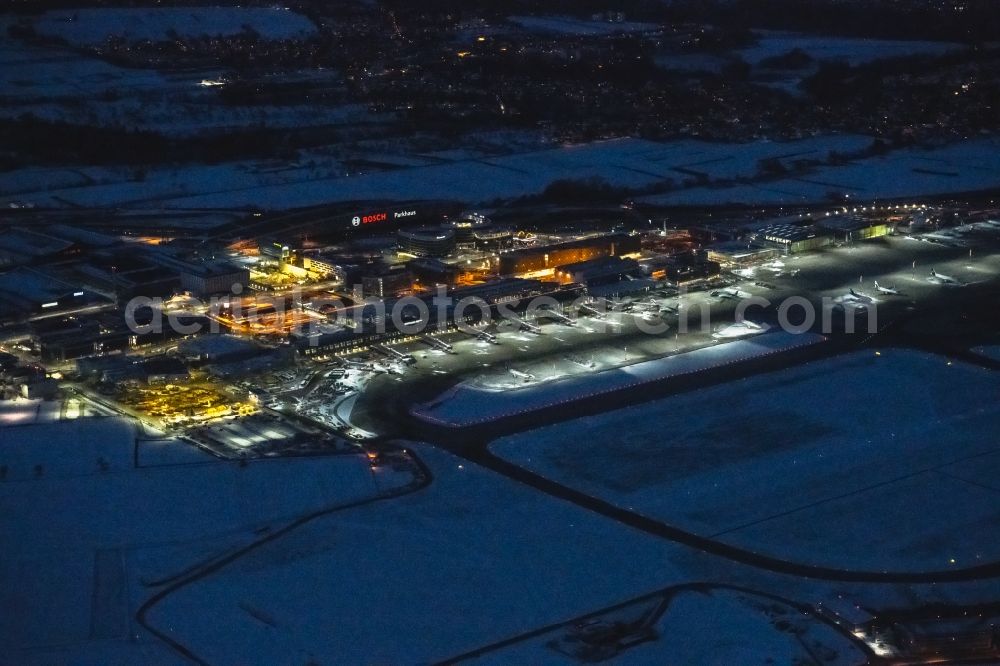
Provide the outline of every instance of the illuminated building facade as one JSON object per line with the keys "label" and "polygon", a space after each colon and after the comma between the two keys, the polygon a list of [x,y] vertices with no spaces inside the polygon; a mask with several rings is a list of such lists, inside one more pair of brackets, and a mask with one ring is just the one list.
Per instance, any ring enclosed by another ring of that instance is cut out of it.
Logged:
{"label": "illuminated building facade", "polygon": [[785,223],[776,223],[757,228],[757,240],[772,247],[776,247],[784,254],[793,254],[815,250],[832,244],[833,238],[829,232],[815,225],[807,225],[803,226]]}
{"label": "illuminated building facade", "polygon": [[611,234],[558,244],[523,249],[501,254],[498,272],[503,275],[513,275],[553,269],[559,266],[610,256],[622,256],[637,253],[641,250],[641,240],[639,236],[632,236],[625,234]]}

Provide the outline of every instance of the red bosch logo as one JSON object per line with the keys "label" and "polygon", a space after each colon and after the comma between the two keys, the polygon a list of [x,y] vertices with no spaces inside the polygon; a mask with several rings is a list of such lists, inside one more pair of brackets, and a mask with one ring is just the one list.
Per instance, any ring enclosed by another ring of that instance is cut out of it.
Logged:
{"label": "red bosch logo", "polygon": [[387,220],[387,213],[383,212],[363,216],[361,220],[362,224],[368,224],[380,222]]}

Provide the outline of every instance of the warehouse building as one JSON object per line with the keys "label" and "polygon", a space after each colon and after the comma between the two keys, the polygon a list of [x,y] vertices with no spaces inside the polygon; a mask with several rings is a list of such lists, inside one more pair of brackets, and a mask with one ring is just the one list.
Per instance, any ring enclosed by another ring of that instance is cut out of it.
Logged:
{"label": "warehouse building", "polygon": [[60,279],[51,271],[21,267],[0,275],[0,321],[9,321],[33,315],[54,315],[87,306],[102,303],[109,303],[96,294]]}
{"label": "warehouse building", "polygon": [[430,257],[419,257],[410,261],[406,265],[416,280],[426,285],[440,284],[449,285],[456,283],[460,272],[458,267]]}
{"label": "warehouse building", "polygon": [[768,246],[776,248],[783,254],[794,254],[816,250],[832,244],[833,240],[832,234],[816,225],[799,225],[788,223],[773,223],[756,228],[756,236],[758,241]]}
{"label": "warehouse building", "polygon": [[0,268],[39,263],[44,260],[64,258],[69,258],[79,253],[79,247],[70,241],[33,230],[18,228],[12,228],[0,232]]}
{"label": "warehouse building", "polygon": [[606,256],[618,257],[638,253],[641,249],[641,237],[624,234],[609,234],[563,243],[511,251],[501,254],[499,262],[499,274],[504,275],[514,275],[555,269],[556,267]]}
{"label": "warehouse building", "polygon": [[641,271],[638,263],[633,259],[626,259],[610,256],[612,257],[602,257],[557,267],[555,273],[556,279],[561,283],[576,283],[591,287],[620,282],[630,277],[641,278]]}
{"label": "warehouse building", "polygon": [[663,264],[664,277],[669,281],[677,285],[688,284],[717,277],[721,271],[721,267],[719,263],[710,259],[704,250],[678,253],[667,256]]}
{"label": "warehouse building", "polygon": [[847,242],[872,239],[887,236],[893,232],[894,226],[891,222],[883,220],[873,220],[857,216],[838,216],[819,221],[819,227],[832,234],[835,240]]}
{"label": "warehouse building", "polygon": [[781,254],[776,247],[767,247],[752,242],[738,241],[726,241],[706,247],[708,259],[717,263],[726,268],[746,268],[763,264],[777,259]]}
{"label": "warehouse building", "polygon": [[355,297],[360,300],[366,298],[377,298],[381,299],[393,297],[412,289],[413,275],[405,266],[398,265],[389,267],[384,267],[372,274],[361,277],[360,294],[355,288]]}
{"label": "warehouse building", "polygon": [[249,269],[225,262],[208,262],[201,264],[188,263],[179,269],[181,288],[197,296],[204,296],[235,291],[235,286],[239,285],[241,289],[246,288],[249,283]]}

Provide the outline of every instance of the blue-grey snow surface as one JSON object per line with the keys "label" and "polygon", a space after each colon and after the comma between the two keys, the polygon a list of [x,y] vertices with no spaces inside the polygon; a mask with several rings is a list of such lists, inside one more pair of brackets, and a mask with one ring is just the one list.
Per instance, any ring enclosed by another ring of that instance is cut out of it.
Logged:
{"label": "blue-grey snow surface", "polygon": [[43,35],[59,37],[72,44],[86,45],[103,43],[109,36],[120,36],[129,41],[147,40],[162,41],[170,39],[172,33],[184,38],[226,36],[237,34],[248,28],[266,38],[281,39],[305,36],[314,32],[316,28],[308,18],[285,8],[273,7],[209,6],[173,7],[157,6],[154,11],[147,8],[87,8],[53,11],[43,14],[34,24],[36,31]]}
{"label": "blue-grey snow surface", "polygon": [[860,352],[601,415],[580,419],[501,439],[492,446],[497,454],[551,478],[680,527],[778,557],[847,568],[882,570],[935,570],[999,559],[1000,547],[993,528],[1000,520],[1000,443],[992,434],[1000,430],[1000,383],[993,372],[917,351],[887,350],[880,354]]}

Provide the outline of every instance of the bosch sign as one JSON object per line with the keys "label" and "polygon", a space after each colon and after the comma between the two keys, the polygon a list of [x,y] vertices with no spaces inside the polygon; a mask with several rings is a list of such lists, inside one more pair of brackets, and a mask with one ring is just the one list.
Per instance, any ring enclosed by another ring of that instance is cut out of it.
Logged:
{"label": "bosch sign", "polygon": [[388,214],[384,212],[361,216],[361,224],[369,224],[381,222],[387,220]]}
{"label": "bosch sign", "polygon": [[390,220],[395,220],[417,216],[417,211],[412,209],[389,212],[377,212],[353,216],[350,223],[355,227],[386,222]]}

